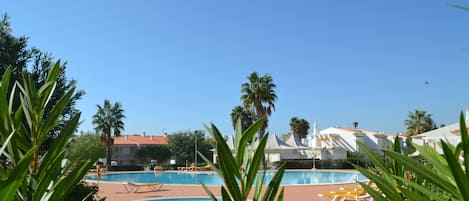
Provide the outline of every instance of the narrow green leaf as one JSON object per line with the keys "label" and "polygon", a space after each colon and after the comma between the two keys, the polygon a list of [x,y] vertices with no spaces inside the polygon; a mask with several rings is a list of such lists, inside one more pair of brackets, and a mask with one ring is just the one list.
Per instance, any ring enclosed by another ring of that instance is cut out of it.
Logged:
{"label": "narrow green leaf", "polygon": [[286,165],[284,162],[277,170],[277,171],[272,179],[269,184],[265,192],[263,199],[265,201],[273,201],[275,198],[283,176],[286,166]]}
{"label": "narrow green leaf", "polygon": [[[466,181],[468,181],[469,179],[468,169],[469,167],[469,140],[468,131],[466,126],[466,122],[463,114],[461,111],[460,120],[460,128],[461,140],[462,148],[464,151],[464,165],[466,169],[465,173]],[[460,155],[455,155],[458,156]]]}
{"label": "narrow green leaf", "polygon": [[454,156],[454,155],[448,148],[447,144],[441,140],[443,150],[449,166],[450,166],[451,171],[456,182],[457,186],[459,189],[459,193],[453,193],[453,195],[455,195],[459,194],[462,200],[469,200],[469,182],[462,169],[457,156]]}
{"label": "narrow green leaf", "polygon": [[44,125],[41,127],[42,131],[41,136],[39,136],[39,142],[42,143],[51,129],[59,124],[59,120],[58,122],[59,117],[64,109],[68,104],[74,92],[73,88],[70,90],[63,96],[60,99],[54,106],[52,110],[45,121]]}
{"label": "narrow green leaf", "polygon": [[7,146],[9,143],[14,134],[14,132],[10,134],[4,142],[3,140],[3,144],[0,150],[0,156],[4,154],[4,150],[8,147]]}
{"label": "narrow green leaf", "polygon": [[253,158],[251,163],[247,166],[247,172],[246,187],[246,191],[250,190],[250,189],[254,182],[257,176],[260,165],[264,156],[264,152],[266,144],[268,137],[268,135],[264,135],[260,141]]}
{"label": "narrow green leaf", "polygon": [[277,201],[283,201],[284,193],[284,189],[282,186],[282,188],[277,199]]}
{"label": "narrow green leaf", "polygon": [[359,145],[360,151],[362,151],[369,159],[375,166],[388,173],[390,172],[381,158],[380,156],[379,156],[367,146],[363,143],[359,141],[355,142]]}
{"label": "narrow green leaf", "polygon": [[0,196],[1,194],[0,199],[3,200],[7,201],[14,200],[14,198],[18,190],[18,189],[23,182],[25,177],[28,172],[29,165],[33,157],[33,149],[32,149],[28,152],[27,152],[19,162],[17,166],[13,169],[6,181],[1,183],[0,186]]}
{"label": "narrow green leaf", "polygon": [[262,118],[258,120],[253,124],[246,129],[242,135],[240,140],[239,145],[238,143],[239,148],[237,148],[237,153],[238,160],[239,162],[243,160],[240,159],[244,156],[245,147],[247,146],[248,142],[253,140],[254,139],[257,132],[261,127],[265,121],[265,118]]}
{"label": "narrow green leaf", "polygon": [[205,191],[209,196],[212,200],[213,201],[218,201],[218,199],[216,197],[205,184],[201,183],[201,184]]}
{"label": "narrow green leaf", "polygon": [[[356,169],[365,176],[374,182],[381,191],[391,200],[401,200],[401,197],[397,191],[397,187],[395,187],[393,183],[392,185],[393,180],[389,180],[385,178],[381,175],[377,175],[374,173],[368,170],[358,166],[354,165],[355,169]],[[387,173],[382,172],[385,174]]]}
{"label": "narrow green leaf", "polygon": [[369,186],[368,185],[361,182],[359,182],[359,183],[364,190],[365,188],[365,190],[374,200],[379,201],[388,201],[391,199],[387,199],[383,193],[379,192],[378,192],[374,189]]}
{"label": "narrow green leaf", "polygon": [[[412,187],[419,192],[423,194],[428,196],[429,197],[424,200],[426,200],[429,198],[433,200],[440,201],[444,201],[446,200],[442,198],[441,195],[437,194],[434,192],[425,187],[420,184],[414,182],[408,179],[402,178],[404,177],[392,176],[396,179],[399,180],[403,183]],[[420,200],[422,200],[421,198]]]}
{"label": "narrow green leaf", "polygon": [[405,165],[405,167],[414,172],[418,175],[428,180],[444,190],[445,190],[450,193],[454,194],[458,194],[457,189],[456,189],[443,177],[437,173],[434,172],[423,165],[418,163],[411,159],[405,156],[393,152],[385,151],[388,156],[395,160],[401,161],[401,163]]}

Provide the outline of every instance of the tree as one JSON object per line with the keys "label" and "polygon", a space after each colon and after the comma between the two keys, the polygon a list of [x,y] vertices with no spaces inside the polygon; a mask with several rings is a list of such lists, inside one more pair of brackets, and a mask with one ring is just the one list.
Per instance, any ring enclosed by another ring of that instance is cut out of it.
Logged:
{"label": "tree", "polygon": [[88,156],[96,154],[100,157],[102,157],[106,155],[106,147],[102,144],[100,142],[100,136],[95,134],[85,134],[85,135],[73,137],[71,141],[68,150],[68,158],[71,160],[85,160],[89,157]]}
{"label": "tree", "polygon": [[97,105],[98,111],[93,117],[93,121],[92,122],[95,126],[96,131],[101,133],[101,143],[106,144],[106,150],[107,154],[106,159],[106,166],[108,169],[111,167],[112,153],[112,149],[114,141],[114,136],[120,136],[121,132],[124,128],[124,124],[123,119],[125,118],[124,111],[121,105],[118,101],[113,105],[106,99],[103,106]]}
{"label": "tree", "polygon": [[310,128],[309,122],[304,119],[298,119],[297,117],[293,117],[292,119],[291,117],[290,126],[292,131],[295,138],[296,139],[298,140],[307,136],[309,128]]}
{"label": "tree", "polygon": [[[24,36],[20,37],[16,37],[12,35],[12,29],[9,22],[9,17],[5,14],[0,21],[0,73],[2,76],[8,66],[12,66],[12,73],[11,78],[18,81],[22,81],[22,74],[31,75],[32,80],[37,88],[44,85],[51,67],[55,64],[52,54],[43,52],[36,48],[28,48],[28,38]],[[82,89],[74,93],[71,99],[62,112],[59,118],[59,125],[53,129],[49,131],[45,141],[41,144],[40,152],[43,153],[51,146],[57,136],[63,128],[67,121],[69,121],[71,117],[76,115],[79,111],[75,107],[76,101],[80,99],[85,93]],[[60,98],[76,84],[75,80],[67,78],[66,73],[66,62],[60,63],[59,61],[59,72],[56,82],[56,88],[51,96],[50,100],[51,104],[46,107],[44,118],[46,118],[50,115],[52,107],[57,104]],[[20,98],[18,93],[16,93],[13,107],[18,108],[20,104]],[[8,91],[11,91],[14,82],[11,82]]]}
{"label": "tree", "polygon": [[152,162],[150,161],[152,160],[156,160],[159,162],[164,162],[168,160],[171,156],[171,152],[169,146],[167,145],[146,145],[148,146],[143,146],[137,149],[136,153],[135,153],[137,158],[146,163]]}
{"label": "tree", "polygon": [[[186,162],[191,163],[195,162],[195,139],[197,139],[197,150],[205,155],[210,155],[210,150],[212,147],[209,141],[204,137],[205,133],[202,131],[193,131],[195,132],[187,131],[185,132],[181,131],[168,136],[168,142],[171,150],[176,156],[176,162],[179,164],[183,164]],[[198,157],[197,161],[201,161]]]}
{"label": "tree", "polygon": [[236,127],[236,123],[238,120],[239,119],[241,120],[242,128],[243,131],[253,124],[253,122],[252,118],[248,112],[241,106],[237,106],[232,110],[231,115],[231,116],[233,127],[234,130]]}
{"label": "tree", "polygon": [[253,72],[248,78],[249,82],[243,83],[241,86],[242,95],[241,96],[245,110],[249,112],[253,120],[256,121],[262,118],[266,119],[259,131],[258,136],[260,138],[262,138],[268,125],[268,117],[272,114],[272,110],[275,110],[275,102],[277,98],[275,91],[276,86],[273,82],[272,78],[268,73],[261,77],[260,78],[257,72]]}
{"label": "tree", "polygon": [[[93,163],[99,157],[95,154],[89,155],[87,159],[75,161],[66,158],[66,148],[73,133],[78,126],[80,117],[79,113],[66,122],[53,144],[41,155],[39,149],[50,131],[59,125],[60,121],[59,117],[70,100],[74,93],[74,87],[67,91],[51,109],[49,115],[45,118],[45,113],[48,105],[53,104],[50,98],[54,92],[60,69],[60,65],[58,61],[50,71],[44,85],[36,87],[31,76],[23,73],[21,82],[15,82],[14,87],[10,90],[10,84],[12,69],[8,68],[2,78],[0,86],[0,146],[0,155],[4,156],[9,163],[0,167],[0,194],[3,200],[65,200],[68,196],[78,185]],[[16,99],[12,99],[13,93],[18,93],[21,100],[17,109],[11,106],[15,104]],[[81,195],[83,199],[88,195]]]}
{"label": "tree", "polygon": [[407,128],[407,136],[406,141],[407,149],[408,153],[412,153],[416,150],[415,149],[412,142],[412,136],[413,136],[432,130],[436,128],[436,125],[431,117],[431,114],[428,114],[424,111],[420,110],[416,110],[413,112],[409,112],[407,121],[405,119],[405,124]]}
{"label": "tree", "polygon": [[425,111],[421,110],[416,110],[413,112],[409,112],[407,121],[406,119],[405,121],[405,125],[407,128],[407,133],[408,137],[420,134],[434,129],[436,126],[431,116],[431,114],[427,114]]}

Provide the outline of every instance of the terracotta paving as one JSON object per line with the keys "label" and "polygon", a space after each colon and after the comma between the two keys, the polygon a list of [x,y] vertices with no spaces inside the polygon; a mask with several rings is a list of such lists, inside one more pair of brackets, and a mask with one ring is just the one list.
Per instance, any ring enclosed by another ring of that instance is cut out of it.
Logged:
{"label": "terracotta paving", "polygon": [[[208,196],[201,186],[166,185],[159,191],[154,192],[145,187],[141,187],[137,193],[128,193],[123,184],[103,183],[99,183],[100,188],[99,197],[106,197],[106,201],[118,201],[137,200],[153,198],[174,197],[197,196]],[[351,187],[355,184],[348,184],[344,185],[317,185],[295,186],[285,186],[284,200],[289,201],[319,201],[318,193],[328,192],[332,190],[336,190],[341,187]],[[218,196],[220,195],[219,187],[210,187],[211,191]]]}

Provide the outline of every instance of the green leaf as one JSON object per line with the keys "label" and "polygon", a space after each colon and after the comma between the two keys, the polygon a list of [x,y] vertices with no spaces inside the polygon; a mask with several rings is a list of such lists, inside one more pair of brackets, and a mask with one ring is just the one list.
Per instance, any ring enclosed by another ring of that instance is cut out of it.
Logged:
{"label": "green leaf", "polygon": [[442,142],[442,147],[449,166],[450,166],[451,171],[456,182],[457,186],[459,189],[459,193],[451,193],[454,195],[460,195],[460,199],[467,200],[469,200],[469,182],[462,169],[460,163],[459,165],[458,159],[449,149],[447,144],[441,140]]}
{"label": "green leaf", "polygon": [[[416,183],[408,179],[406,179],[402,177],[394,176],[395,179],[399,180],[403,183],[412,187],[419,192],[423,194],[428,196],[429,197],[424,200],[426,200],[429,198],[433,199],[432,200],[440,201],[444,201],[446,200],[442,198],[441,195],[437,194],[434,192],[425,187],[418,183]],[[422,200],[424,199],[420,199],[418,200]]]}
{"label": "green leaf", "polygon": [[389,171],[385,164],[382,160],[380,156],[379,156],[373,151],[364,144],[363,142],[358,141],[356,142],[359,146],[361,152],[362,151],[369,159],[375,166],[388,173],[389,173]]}
{"label": "green leaf", "polygon": [[264,195],[263,200],[266,201],[273,201],[275,198],[283,176],[286,166],[286,165],[284,162],[277,170],[277,171],[272,179],[269,184]]}
{"label": "green leaf", "polygon": [[[262,159],[264,156],[264,151],[268,137],[268,134],[262,137],[256,150],[252,161],[250,164],[246,164],[247,168],[247,175],[246,182],[245,191],[249,191],[255,180],[257,176],[260,166]],[[263,182],[263,180],[259,181],[257,182]]]}
{"label": "green leaf", "polygon": [[458,194],[457,189],[453,188],[455,187],[443,177],[437,173],[434,172],[423,165],[420,164],[416,162],[408,157],[392,152],[386,151],[385,149],[386,154],[394,160],[401,161],[401,162],[405,167],[414,172],[418,175],[428,180],[434,184],[452,194]]}
{"label": "green leaf", "polygon": [[243,160],[241,159],[244,155],[245,149],[249,141],[252,141],[254,138],[257,132],[261,127],[265,121],[265,118],[261,118],[261,119],[257,121],[246,129],[242,135],[239,141],[239,144],[237,144],[237,151],[236,153],[238,158],[237,159],[238,162],[240,162]]}
{"label": "green leaf", "polygon": [[[466,169],[465,174],[466,172],[466,181],[469,180],[469,176],[468,172],[469,170],[466,168],[469,168],[469,140],[468,131],[466,126],[466,122],[463,114],[461,111],[460,120],[460,128],[461,140],[462,148],[464,151],[464,165]],[[455,156],[460,156],[458,155],[457,155]]]}
{"label": "green leaf", "polygon": [[10,172],[9,176],[6,181],[1,183],[0,186],[0,199],[3,200],[8,201],[13,200],[16,195],[17,192],[25,177],[28,172],[29,164],[30,164],[33,157],[34,152],[32,148],[29,152],[27,152],[19,162],[17,166]]}
{"label": "green leaf", "polygon": [[[355,169],[356,169],[365,176],[375,183],[378,188],[391,200],[401,200],[401,197],[397,191],[397,187],[394,186],[393,181],[393,180],[386,179],[386,178],[380,175],[377,175],[369,170],[363,168],[358,166],[354,165]],[[367,190],[368,193],[372,193],[371,192]],[[382,172],[385,174],[387,173]]]}
{"label": "green leaf", "polygon": [[201,182],[201,184],[205,191],[209,196],[212,200],[213,201],[218,201],[218,200],[215,195],[211,192],[207,186]]}

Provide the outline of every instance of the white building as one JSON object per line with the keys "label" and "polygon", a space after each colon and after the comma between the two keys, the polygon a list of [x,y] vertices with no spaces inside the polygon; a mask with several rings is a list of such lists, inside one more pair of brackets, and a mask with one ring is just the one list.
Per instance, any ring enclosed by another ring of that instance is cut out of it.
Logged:
{"label": "white building", "polygon": [[[293,159],[313,159],[328,160],[347,159],[347,152],[361,152],[356,142],[356,141],[360,141],[370,148],[378,152],[383,149],[388,147],[390,140],[387,138],[392,138],[394,135],[354,128],[329,127],[329,128],[319,131],[315,121],[313,128],[313,132],[300,142],[291,135],[284,141],[274,134],[269,136],[266,146],[265,153],[266,159],[271,162]],[[227,138],[227,143],[230,149],[234,152],[234,140],[232,136]],[[217,154],[214,150],[214,162],[216,163]]]}
{"label": "white building", "polygon": [[[461,142],[460,130],[460,126],[459,122],[433,130],[414,136],[412,142],[419,145],[426,145],[431,147],[438,151],[438,153],[443,153],[442,149],[439,145],[440,140],[448,141],[451,144],[455,146],[459,143]],[[469,107],[467,111],[466,109],[466,127],[469,123]]]}

